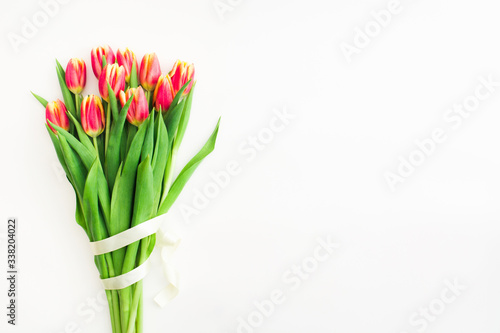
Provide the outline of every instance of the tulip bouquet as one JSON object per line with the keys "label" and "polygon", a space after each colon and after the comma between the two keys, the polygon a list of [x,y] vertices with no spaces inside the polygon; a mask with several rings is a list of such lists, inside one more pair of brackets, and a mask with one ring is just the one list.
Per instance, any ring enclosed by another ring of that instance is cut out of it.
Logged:
{"label": "tulip bouquet", "polygon": [[74,58],[69,61],[65,70],[57,60],[57,74],[64,102],[58,99],[49,103],[39,95],[33,94],[46,109],[46,126],[59,160],[76,194],[76,221],[87,234],[94,252],[96,265],[106,290],[110,311],[113,333],[143,332],[142,293],[142,279],[147,272],[145,265],[155,245],[158,225],[154,226],[155,217],[165,214],[173,204],[188,180],[202,160],[213,151],[219,127],[218,123],[203,147],[185,166],[175,178],[173,173],[176,157],[188,124],[194,91],[194,65],[178,60],[168,74],[162,74],[157,56],[153,53],[144,56],[139,67],[135,54],[130,49],[118,50],[116,56],[109,46],[93,48],[91,55],[93,73],[98,80],[99,96],[91,94],[83,97],[82,92],[86,84],[86,64],[82,59]]}

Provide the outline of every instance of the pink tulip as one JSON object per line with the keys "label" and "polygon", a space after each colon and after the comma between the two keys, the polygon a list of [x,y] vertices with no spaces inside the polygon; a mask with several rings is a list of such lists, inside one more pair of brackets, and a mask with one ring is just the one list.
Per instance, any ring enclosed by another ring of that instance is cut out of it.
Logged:
{"label": "pink tulip", "polygon": [[127,120],[132,124],[138,127],[148,118],[149,114],[148,102],[145,95],[144,91],[142,87],[136,88],[129,88],[126,92],[122,91],[120,93],[119,98],[122,108],[133,95],[133,98],[127,113]]}
{"label": "pink tulip", "polygon": [[161,71],[159,61],[157,56],[155,53],[145,54],[141,62],[140,71],[140,82],[144,89],[148,91],[152,91],[155,89],[158,79],[161,75]]}
{"label": "pink tulip", "polygon": [[[188,64],[187,62],[183,62],[179,60],[177,60],[169,74],[171,78],[175,94],[190,80],[194,80],[194,72],[195,74],[194,64]],[[193,85],[193,81],[191,81],[187,88],[184,90],[183,95],[187,95],[190,91]]]}
{"label": "pink tulip", "polygon": [[125,68],[116,64],[107,64],[103,70],[99,79],[99,89],[101,96],[105,101],[109,102],[109,95],[108,88],[107,84],[109,83],[116,97],[118,97],[120,91],[125,90]]}
{"label": "pink tulip", "polygon": [[117,63],[125,68],[126,76],[126,83],[130,82],[130,79],[132,67],[135,62],[136,71],[139,71],[137,60],[135,55],[130,49],[126,48],[125,51],[118,49],[117,54]]}
{"label": "pink tulip", "polygon": [[169,75],[163,75],[159,77],[156,88],[154,92],[153,100],[154,100],[155,109],[163,113],[167,112],[175,96],[173,88],[172,82]]}
{"label": "pink tulip", "polygon": [[98,96],[94,95],[89,95],[84,98],[81,105],[81,123],[84,131],[88,135],[94,138],[100,135],[104,131],[105,125],[105,116],[101,100]]}
{"label": "pink tulip", "polygon": [[66,113],[67,111],[65,106],[63,102],[58,99],[55,101],[49,102],[46,107],[46,117],[47,123],[51,130],[57,135],[57,131],[50,125],[49,121],[55,125],[60,127],[65,130],[69,130],[70,126],[69,119]]}
{"label": "pink tulip", "polygon": [[80,94],[85,86],[86,84],[86,66],[85,62],[81,59],[77,58],[72,58],[68,63],[66,68],[65,77],[67,86],[69,90],[75,94]]}
{"label": "pink tulip", "polygon": [[93,71],[97,79],[99,79],[102,71],[102,57],[104,56],[107,64],[111,64],[115,63],[115,55],[112,49],[107,45],[103,46],[97,47],[91,50],[91,59]]}

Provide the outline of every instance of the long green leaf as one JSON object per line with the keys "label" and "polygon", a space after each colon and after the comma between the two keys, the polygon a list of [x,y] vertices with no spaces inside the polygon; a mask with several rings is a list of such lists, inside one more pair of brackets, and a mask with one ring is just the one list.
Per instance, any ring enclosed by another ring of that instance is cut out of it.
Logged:
{"label": "long green leaf", "polygon": [[118,105],[116,97],[112,88],[108,82],[106,82],[107,84],[108,93],[109,97],[109,101],[111,108],[113,119],[113,120],[118,118]]}
{"label": "long green leaf", "polygon": [[57,59],[56,60],[56,67],[57,71],[58,79],[63,96],[64,100],[64,103],[67,109],[72,115],[76,116],[75,103],[73,94],[68,88],[65,81],[65,72],[63,68]]}
{"label": "long green leaf", "polygon": [[106,173],[108,180],[110,190],[114,188],[114,183],[120,162],[120,154],[122,138],[125,123],[128,110],[133,100],[133,96],[131,96],[120,112],[118,117],[114,118],[111,128],[109,141],[108,144],[108,148],[105,159],[106,159],[105,163]]}
{"label": "long green leaf", "polygon": [[158,208],[159,203],[161,195],[162,183],[165,172],[168,157],[170,153],[170,147],[167,129],[163,120],[158,116],[156,140],[152,166],[153,167],[154,189],[155,196],[154,203],[154,207]]}
{"label": "long green leaf", "polygon": [[[151,157],[148,155],[145,160],[140,163],[137,173],[137,182],[135,191],[134,210],[131,228],[150,219],[153,217],[153,202],[154,198],[153,183],[153,171],[151,165]],[[134,268],[135,266],[139,241],[137,241],[127,247],[127,251],[123,265],[122,274],[128,272]]]}
{"label": "long green leaf", "polygon": [[85,166],[87,170],[90,170],[95,160],[96,156],[95,151],[90,151],[77,139],[73,135],[56,125],[50,122],[51,126],[56,129],[60,137],[64,137],[69,144],[76,152]]}
{"label": "long green leaf", "polygon": [[138,75],[135,61],[134,60],[131,70],[130,83],[130,87],[132,88],[136,88],[139,86],[138,81]]}
{"label": "long green leaf", "polygon": [[182,116],[186,100],[187,99],[183,99],[180,103],[166,114],[164,118],[166,124],[170,142],[172,143],[177,131],[181,117]]}
{"label": "long green leaf", "polygon": [[146,135],[143,147],[142,148],[141,156],[141,160],[144,160],[149,154],[149,156],[153,156],[154,143],[154,118],[155,112],[151,112],[148,118],[148,126]]}
{"label": "long green leaf", "polygon": [[179,102],[182,97],[183,97],[183,93],[184,91],[191,82],[193,80],[189,80],[187,83],[182,86],[174,97],[170,106],[167,112],[167,113],[171,111]]}
{"label": "long green leaf", "polygon": [[77,130],[78,136],[81,143],[90,151],[94,151],[94,147],[91,141],[88,136],[84,131],[80,123],[71,113],[67,112],[67,114]]}
{"label": "long green leaf", "polygon": [[87,171],[85,167],[75,151],[71,148],[64,136],[60,136],[59,141],[61,146],[61,150],[63,154],[69,172],[73,181],[73,184],[80,198],[83,198],[83,193]]}
{"label": "long green leaf", "polygon": [[205,144],[202,148],[187,164],[182,170],[170,188],[168,193],[164,201],[160,203],[160,207],[158,211],[158,216],[166,213],[175,201],[184,187],[187,182],[198,166],[202,162],[205,157],[213,151],[215,144],[219,127],[220,118],[213,132]]}
{"label": "long green leaf", "polygon": [[54,147],[56,154],[61,165],[67,176],[69,177],[69,172],[63,155],[58,137],[55,135],[47,124],[45,124],[46,127]]}
{"label": "long green leaf", "polygon": [[192,102],[195,85],[193,85],[191,90],[187,96],[185,104],[179,124],[176,135],[175,136],[175,140],[173,146],[173,151],[176,152],[179,148],[182,141],[189,121]]}
{"label": "long green leaf", "polygon": [[[58,131],[59,135],[63,136],[67,141],[74,151],[76,151],[87,170],[90,170],[96,159],[96,153],[92,145],[92,150],[89,151],[85,146],[72,135],[61,128],[51,123],[52,126]],[[111,202],[108,186],[104,172],[99,159],[98,163],[97,188],[99,195],[99,201],[101,205],[105,222],[108,227],[109,232],[110,218],[110,206],[111,208],[110,200]]]}
{"label": "long green leaf", "polygon": [[48,103],[45,99],[36,94],[32,92],[31,92],[34,97],[46,108],[46,107]]}

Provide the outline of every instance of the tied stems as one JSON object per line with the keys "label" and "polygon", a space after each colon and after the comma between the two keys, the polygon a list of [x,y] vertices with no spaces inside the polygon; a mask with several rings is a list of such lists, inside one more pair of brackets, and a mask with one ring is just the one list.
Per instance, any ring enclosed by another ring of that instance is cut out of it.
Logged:
{"label": "tied stems", "polygon": [[[128,329],[126,333],[134,333],[134,329],[137,327],[136,333],[142,333],[142,307],[143,285],[143,280],[137,282],[135,288],[132,301],[132,305]],[[147,251],[150,240],[150,236],[145,239],[141,240],[140,249],[140,253],[138,265],[142,264],[146,261],[147,257]]]}

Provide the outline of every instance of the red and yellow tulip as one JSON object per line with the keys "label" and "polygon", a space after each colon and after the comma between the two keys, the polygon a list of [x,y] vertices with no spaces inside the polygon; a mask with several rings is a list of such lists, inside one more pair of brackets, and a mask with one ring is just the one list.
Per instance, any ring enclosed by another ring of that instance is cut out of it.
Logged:
{"label": "red and yellow tulip", "polygon": [[[173,85],[175,95],[189,80],[193,80],[195,72],[194,64],[188,64],[187,62],[183,62],[179,60],[177,60],[169,74]],[[187,95],[190,91],[193,85],[193,81],[191,81],[187,88],[184,90],[183,95]]]}
{"label": "red and yellow tulip", "polygon": [[123,51],[120,49],[118,49],[117,54],[117,63],[125,68],[126,76],[125,78],[127,83],[130,82],[130,79],[132,67],[135,62],[135,64],[136,70],[139,71],[139,69],[136,57],[134,53],[128,48],[127,48]]}
{"label": "red and yellow tulip", "polygon": [[116,97],[118,97],[120,91],[125,90],[125,68],[115,63],[106,65],[101,74],[99,81],[99,91],[102,97],[105,101],[109,101],[108,82],[111,87]]}
{"label": "red and yellow tulip", "polygon": [[81,123],[82,127],[86,134],[94,138],[100,135],[104,131],[105,125],[105,116],[103,108],[102,103],[99,97],[95,95],[91,95],[84,97],[81,106]]}
{"label": "red and yellow tulip", "polygon": [[78,58],[73,58],[69,60],[66,68],[65,77],[66,84],[69,90],[75,94],[80,94],[85,86],[86,84],[86,64],[82,59]]}
{"label": "red and yellow tulip", "polygon": [[155,109],[163,113],[167,112],[175,96],[173,88],[172,82],[169,75],[163,75],[159,77],[156,88],[155,89],[153,98],[154,102]]}
{"label": "red and yellow tulip", "polygon": [[127,120],[132,124],[138,127],[148,118],[149,114],[148,102],[145,95],[144,91],[142,87],[136,88],[129,88],[126,92],[122,91],[120,93],[119,98],[122,108],[130,98],[132,96],[134,96],[127,113]]}
{"label": "red and yellow tulip", "polygon": [[70,126],[69,119],[66,113],[67,111],[65,106],[63,102],[58,99],[55,101],[49,102],[46,107],[46,118],[47,124],[53,132],[57,134],[57,131],[50,125],[49,120],[53,124],[67,130],[71,127]]}
{"label": "red and yellow tulip", "polygon": [[94,74],[98,80],[99,79],[102,71],[102,57],[104,56],[107,64],[111,64],[115,63],[115,55],[112,49],[108,45],[97,47],[91,50],[91,61]]}
{"label": "red and yellow tulip", "polygon": [[160,64],[157,56],[154,52],[144,55],[144,56],[141,62],[140,71],[140,82],[143,88],[148,91],[152,91],[155,90],[156,85],[161,74]]}

